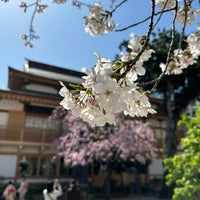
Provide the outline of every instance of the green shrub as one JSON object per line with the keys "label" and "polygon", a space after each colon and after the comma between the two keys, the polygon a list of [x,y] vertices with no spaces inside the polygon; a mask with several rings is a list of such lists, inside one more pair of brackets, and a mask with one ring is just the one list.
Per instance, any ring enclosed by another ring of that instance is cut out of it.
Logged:
{"label": "green shrub", "polygon": [[164,168],[167,173],[166,179],[168,186],[175,182],[175,187],[173,197],[174,200],[184,200],[182,199],[196,200],[200,199],[200,105],[199,102],[195,108],[195,112],[194,116],[182,115],[182,119],[179,121],[178,125],[187,128],[187,136],[181,140],[183,151],[181,154],[178,154],[171,158],[166,158],[164,161]]}

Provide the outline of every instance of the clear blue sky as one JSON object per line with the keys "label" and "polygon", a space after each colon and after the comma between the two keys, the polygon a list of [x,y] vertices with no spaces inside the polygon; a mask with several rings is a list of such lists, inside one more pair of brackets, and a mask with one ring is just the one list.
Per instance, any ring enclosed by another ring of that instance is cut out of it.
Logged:
{"label": "clear blue sky", "polygon": [[[31,12],[24,13],[22,9],[18,7],[21,0],[11,1],[7,3],[0,2],[0,83],[0,89],[7,89],[8,67],[9,66],[19,70],[24,70],[25,58],[36,61],[80,71],[83,66],[89,68],[96,63],[96,59],[93,53],[98,52],[101,57],[113,59],[119,51],[118,46],[123,39],[129,39],[130,32],[135,32],[138,36],[145,34],[147,28],[147,24],[144,24],[129,30],[122,32],[114,32],[104,36],[99,36],[93,37],[84,31],[84,21],[83,16],[87,16],[88,10],[84,8],[80,10],[71,6],[71,2],[67,2],[66,4],[59,5],[51,3],[51,1],[43,1],[49,3],[49,8],[42,14],[38,14],[35,19],[34,25],[36,32],[40,37],[40,40],[35,40],[33,49],[25,47],[23,42],[20,38],[20,35],[28,33]],[[141,20],[149,15],[150,7],[149,0],[140,0],[136,1],[130,0],[127,4],[123,5],[114,16],[114,21],[123,27]],[[170,28],[169,20],[166,18],[161,22],[160,27]],[[190,26],[189,31],[196,30],[194,26]],[[196,7],[199,7],[198,1],[195,0]],[[109,1],[107,0],[102,0],[102,3]],[[200,21],[199,18],[195,22]],[[26,2],[31,2],[30,0]]]}

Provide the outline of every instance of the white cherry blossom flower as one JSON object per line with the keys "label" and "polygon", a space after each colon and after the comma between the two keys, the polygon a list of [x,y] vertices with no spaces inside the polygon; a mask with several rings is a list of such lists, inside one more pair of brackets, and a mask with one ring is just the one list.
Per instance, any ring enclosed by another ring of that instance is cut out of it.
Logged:
{"label": "white cherry blossom flower", "polygon": [[59,4],[66,3],[68,1],[66,0],[55,0],[52,2]]}
{"label": "white cherry blossom flower", "polygon": [[108,94],[116,90],[117,88],[117,84],[116,79],[113,79],[108,77],[105,81],[101,82],[96,82],[98,83],[94,84],[93,88],[95,92],[95,93],[100,94],[104,94],[108,96],[110,95]]}
{"label": "white cherry blossom flower", "polygon": [[197,30],[200,31],[200,21],[197,26]]}
{"label": "white cherry blossom flower", "polygon": [[114,22],[112,20],[110,14],[106,11],[105,11],[100,3],[96,3],[95,5],[90,7],[89,14],[89,16],[87,17],[85,17],[85,31],[91,34],[92,35],[101,35],[105,34],[114,30],[116,26]]}
{"label": "white cherry blossom flower", "polygon": [[130,34],[131,40],[129,41],[128,48],[129,48],[134,52],[138,52],[142,49],[142,45],[140,41],[140,39],[138,39],[136,35],[133,33]]}
{"label": "white cherry blossom flower", "polygon": [[194,65],[192,64],[196,63],[196,61],[192,55],[189,49],[188,48],[184,50],[184,51],[180,49],[178,49],[174,50],[174,57],[177,67],[181,67],[179,68],[184,69],[186,68],[190,65]]}
{"label": "white cherry blossom flower", "polygon": [[61,105],[66,109],[68,110],[71,109],[76,106],[73,101],[72,98],[72,97],[69,91],[66,87],[62,82],[59,83],[63,86],[62,87],[59,92],[59,94],[63,97],[65,98],[60,102],[60,106]]}
{"label": "white cherry blossom flower", "polygon": [[190,34],[187,39],[187,42],[189,46],[190,52],[191,50],[191,54],[196,60],[200,55],[200,32],[196,33],[196,34],[194,33]]}
{"label": "white cherry blossom flower", "polygon": [[[165,65],[167,64],[161,63],[160,63],[159,67],[160,67],[162,72],[166,71],[165,72],[165,74],[168,75],[173,75],[171,74],[177,75],[182,73],[182,69],[175,64],[175,62],[171,61],[168,65],[168,66]],[[167,69],[165,68],[167,67]]]}
{"label": "white cherry blossom flower", "polygon": [[[184,50],[180,49],[175,49],[173,54],[174,56],[172,61],[166,66],[166,64],[162,63],[161,62],[160,67],[163,73],[165,70],[165,74],[170,75],[174,74],[175,75],[181,74],[185,68],[186,69],[188,66],[192,65],[197,62],[197,60],[200,55],[200,40],[199,33],[195,33],[197,34],[190,34],[187,39],[188,46],[189,47]],[[166,68],[167,66],[167,70]]]}
{"label": "white cherry blossom flower", "polygon": [[94,72],[94,68],[90,69],[92,70],[91,72],[87,69],[86,68],[82,68],[82,70],[80,70],[88,76],[85,76],[81,77],[85,80],[82,84],[85,88],[90,87],[95,83],[96,83],[96,77],[97,75],[95,71]]}
{"label": "white cherry blossom flower", "polygon": [[22,8],[26,8],[27,7],[27,3],[25,2],[20,2],[19,7]]}
{"label": "white cherry blossom flower", "polygon": [[176,3],[176,0],[155,0],[155,4],[160,8],[163,9],[165,6],[165,9],[169,9],[174,7]]}
{"label": "white cherry blossom flower", "polygon": [[[177,14],[176,20],[179,24],[184,25],[184,24],[188,25],[193,23],[197,16],[200,15],[200,11],[199,9],[197,10],[193,10],[192,12],[191,8],[187,7],[186,10],[184,6],[183,6],[179,8]],[[187,18],[185,23],[185,21],[185,14]],[[186,12],[187,10],[187,14]]]}
{"label": "white cherry blossom flower", "polygon": [[130,115],[132,117],[136,117],[134,116],[141,117],[147,117],[148,113],[155,113],[155,110],[151,108],[151,105],[147,96],[146,96],[135,89],[131,89],[130,91],[129,89],[126,95],[127,101],[126,99],[127,107],[128,108],[124,109],[124,114],[126,115]]}
{"label": "white cherry blossom flower", "polygon": [[85,83],[84,81],[83,85],[85,88],[90,87],[92,87],[92,85],[97,83],[98,82],[105,81],[113,72],[112,67],[110,61],[103,58],[99,58],[98,56],[97,62],[95,66],[96,67],[92,67],[91,72],[85,68],[82,68],[82,72],[83,72],[87,75],[82,77],[84,80],[85,78]]}
{"label": "white cherry blossom flower", "polygon": [[147,51],[146,49],[140,57],[139,61],[137,62],[143,63],[149,59],[154,51],[155,50],[149,49],[147,49]]}
{"label": "white cherry blossom flower", "polygon": [[120,89],[117,84],[116,80],[111,78],[106,81],[107,82],[96,84],[94,87],[95,93],[99,94],[96,97],[97,100],[99,104],[99,106],[105,110],[109,110],[109,112],[115,113],[121,111],[122,107],[121,103],[123,103],[120,101],[121,99],[120,95],[121,97]]}
{"label": "white cherry blossom flower", "polygon": [[132,67],[130,71],[126,74],[126,78],[131,82],[133,82],[137,80],[138,79],[138,75],[142,76],[144,75],[146,71],[145,68],[140,65],[136,65]]}
{"label": "white cherry blossom flower", "polygon": [[96,107],[85,107],[81,112],[79,116],[85,121],[89,123],[92,127],[97,126],[104,126],[106,122],[107,123],[114,124],[115,122],[115,117],[113,113],[107,112],[104,111]]}
{"label": "white cherry blossom flower", "polygon": [[[143,63],[149,59],[150,58],[153,51],[152,49],[146,49],[140,57],[138,61],[132,67],[128,66],[130,69],[126,74],[126,80],[128,85],[130,85],[135,81],[138,79],[138,75],[141,76],[145,75],[146,71],[144,67],[143,68]],[[121,61],[124,62],[131,62],[138,54],[142,49],[143,47],[142,42],[142,38],[137,38],[135,34],[131,33],[133,34],[130,34],[131,40],[129,41],[128,48],[132,50],[130,54],[128,55],[123,55],[125,54],[121,53]],[[125,67],[121,69],[120,72],[122,74],[126,71],[126,67]]]}
{"label": "white cherry blossom flower", "polygon": [[44,13],[44,9],[45,11],[48,7],[48,5],[39,5],[39,8],[37,10],[38,13]]}

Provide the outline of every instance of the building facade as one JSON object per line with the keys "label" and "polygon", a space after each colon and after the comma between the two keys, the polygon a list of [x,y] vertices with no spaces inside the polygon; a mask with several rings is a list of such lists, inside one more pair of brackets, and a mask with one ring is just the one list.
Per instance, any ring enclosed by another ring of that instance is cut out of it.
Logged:
{"label": "building facade", "polygon": [[[13,68],[9,67],[8,89],[4,90],[0,90],[0,171],[0,177],[7,179],[12,179],[17,180],[21,174],[27,174],[30,179],[37,182],[53,177],[60,178],[65,178],[69,177],[71,172],[65,168],[63,161],[61,158],[56,157],[52,143],[63,133],[58,129],[60,121],[58,120],[50,121],[49,117],[54,108],[59,105],[61,98],[58,93],[61,87],[59,81],[63,81],[65,85],[69,87],[69,83],[81,83],[83,74],[80,72],[33,61],[27,59],[27,63],[24,68],[24,71],[20,71]],[[149,117],[148,120],[152,127],[156,136],[158,142],[157,144],[159,148],[162,148],[165,135],[165,116],[163,110],[162,101],[151,97],[151,102],[153,106],[157,111],[157,114]],[[148,177],[162,176],[162,154],[161,156],[150,165],[148,173]],[[94,186],[101,186],[105,176],[101,174],[96,175],[92,169],[89,175]],[[134,178],[124,173],[124,183],[129,183]],[[80,173],[81,170],[77,169],[75,173]],[[121,178],[116,175],[116,179]],[[146,174],[144,177],[144,182],[146,179]]]}

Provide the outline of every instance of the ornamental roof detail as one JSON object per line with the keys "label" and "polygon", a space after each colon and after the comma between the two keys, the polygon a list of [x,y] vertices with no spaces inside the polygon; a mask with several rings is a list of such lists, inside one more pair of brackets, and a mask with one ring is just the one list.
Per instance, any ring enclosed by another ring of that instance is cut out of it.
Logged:
{"label": "ornamental roof detail", "polygon": [[36,103],[43,104],[51,106],[58,106],[60,101],[59,97],[53,97],[49,95],[44,96],[39,96],[34,94],[23,92],[14,91],[4,90],[0,90],[0,99],[7,99],[12,100],[19,101],[23,103]]}

